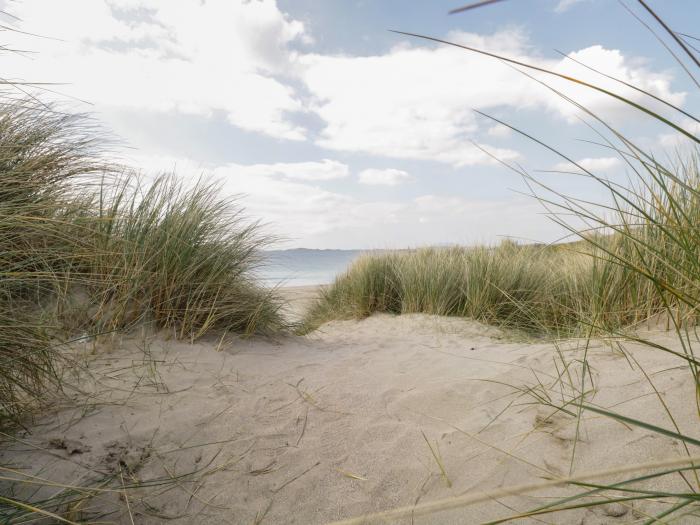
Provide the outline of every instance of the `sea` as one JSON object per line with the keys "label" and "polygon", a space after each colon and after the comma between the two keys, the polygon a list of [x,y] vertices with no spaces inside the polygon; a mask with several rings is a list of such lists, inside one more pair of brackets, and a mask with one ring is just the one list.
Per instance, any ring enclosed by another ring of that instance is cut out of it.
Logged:
{"label": "sea", "polygon": [[282,286],[286,287],[331,284],[338,274],[342,274],[355,259],[366,251],[354,250],[310,249],[300,248],[301,249],[271,250],[263,252],[264,258],[264,264],[257,272],[257,277],[269,286]]}

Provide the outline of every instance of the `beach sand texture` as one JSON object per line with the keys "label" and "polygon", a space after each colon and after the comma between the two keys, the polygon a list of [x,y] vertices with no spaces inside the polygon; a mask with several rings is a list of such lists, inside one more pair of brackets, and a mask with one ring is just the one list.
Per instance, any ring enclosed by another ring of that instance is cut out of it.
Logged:
{"label": "beach sand texture", "polygon": [[[128,336],[110,348],[99,346],[81,375],[81,408],[68,407],[42,418],[0,457],[0,462],[58,483],[78,485],[102,473],[118,473],[126,482],[198,472],[166,487],[135,490],[104,520],[121,523],[273,523],[319,524],[450,497],[568,476],[571,468],[575,474],[684,455],[680,442],[587,413],[584,418],[574,460],[570,465],[576,432],[575,420],[519,394],[514,388],[557,385],[554,345],[519,342],[490,327],[469,320],[421,315],[375,315],[363,321],[333,321],[307,337],[210,340],[189,344],[158,337]],[[596,391],[593,402],[650,422],[669,423],[655,395],[635,365],[606,345],[595,343],[588,349]],[[664,394],[682,429],[693,434],[694,388],[689,372],[679,359],[642,347],[627,347]],[[542,497],[572,493],[572,489],[551,488],[525,496],[502,497],[448,511],[400,518],[391,523],[477,523],[523,511],[551,500]],[[633,503],[541,516],[541,523],[605,524],[635,522],[654,509],[648,501],[645,507]],[[92,509],[112,509],[119,495],[108,493],[91,502]],[[583,344],[568,343],[562,347],[569,361],[581,356]],[[684,487],[682,478],[668,478],[669,487]],[[88,343],[75,351],[90,353],[94,350]],[[671,340],[666,332],[654,337]]]}

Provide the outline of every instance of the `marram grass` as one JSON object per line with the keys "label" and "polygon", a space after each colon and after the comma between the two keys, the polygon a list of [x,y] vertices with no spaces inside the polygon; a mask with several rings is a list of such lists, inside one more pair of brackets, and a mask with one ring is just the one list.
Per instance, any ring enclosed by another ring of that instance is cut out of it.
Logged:
{"label": "marram grass", "polygon": [[[310,330],[331,319],[362,318],[376,312],[400,314],[415,313],[465,317],[534,335],[562,336],[588,332],[593,324],[602,327],[623,327],[645,320],[650,314],[659,310],[647,288],[636,275],[610,260],[604,252],[579,243],[563,245],[521,245],[508,241],[494,247],[425,248],[416,250],[363,255],[325,291],[308,312],[304,329]],[[616,242],[613,237],[602,241],[609,245]]]}
{"label": "marram grass", "polygon": [[16,421],[43,396],[58,387],[55,369],[62,343],[73,337],[126,329],[142,323],[173,330],[177,337],[193,340],[213,330],[242,333],[267,333],[286,328],[279,311],[281,303],[273,291],[258,285],[251,272],[260,264],[259,252],[268,242],[256,224],[246,220],[235,200],[219,198],[217,186],[201,184],[185,188],[172,176],[162,176],[147,184],[136,175],[104,161],[101,146],[104,142],[85,116],[65,114],[30,102],[0,104],[0,426],[9,418]]}
{"label": "marram grass", "polygon": [[272,291],[258,284],[251,272],[262,263],[259,250],[270,240],[260,235],[257,224],[248,222],[234,200],[219,198],[217,185],[198,184],[186,189],[175,177],[164,175],[144,187],[133,176],[118,179],[116,184],[102,186],[100,194],[94,196],[88,207],[89,213],[81,218],[81,227],[88,231],[95,244],[92,257],[76,270],[78,279],[84,283],[93,309],[89,321],[102,329],[122,328],[150,320],[160,327],[173,328],[179,338],[197,339],[212,329],[248,334],[273,332],[284,327],[279,311],[281,302]]}

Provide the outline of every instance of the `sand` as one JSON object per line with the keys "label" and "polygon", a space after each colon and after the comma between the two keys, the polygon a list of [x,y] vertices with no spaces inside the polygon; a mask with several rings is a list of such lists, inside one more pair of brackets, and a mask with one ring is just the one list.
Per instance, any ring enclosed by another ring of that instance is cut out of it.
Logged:
{"label": "sand", "polygon": [[326,287],[326,285],[320,286],[292,286],[279,288],[278,290],[286,302],[284,313],[287,318],[293,322],[301,320],[308,309],[316,299],[320,291]]}
{"label": "sand", "polygon": [[[418,315],[376,315],[362,321],[331,322],[308,337],[209,340],[190,344],[167,339],[167,334],[133,334],[109,345],[86,343],[74,349],[84,367],[75,367],[72,379],[85,392],[72,394],[79,406],[60,406],[4,447],[0,463],[60,484],[79,485],[109,475],[122,484],[176,478],[175,482],[120,494],[107,492],[70,515],[75,519],[104,511],[101,522],[190,524],[275,523],[321,524],[397,508],[557,478],[637,463],[680,457],[685,453],[678,441],[591,414],[585,415],[577,442],[575,419],[538,403],[517,389],[523,387],[561,399],[556,350],[553,344],[525,342],[473,321]],[[647,421],[670,426],[656,395],[635,364],[609,346],[596,341],[588,350],[596,390],[586,400]],[[697,435],[693,384],[687,367],[676,357],[635,345],[626,348],[644,366],[676,417],[681,430]],[[551,488],[525,496],[499,497],[447,511],[401,518],[390,523],[478,523],[523,511],[551,500],[543,497],[571,493],[571,489]],[[542,516],[539,523],[605,524],[638,522],[654,508],[632,503]],[[585,343],[568,342],[561,350],[568,362],[582,357]],[[664,488],[684,488],[679,476],[664,483]],[[658,341],[672,341],[669,333],[652,334]],[[42,488],[42,495],[53,495],[59,487]],[[578,386],[580,378],[572,364],[571,378]],[[308,299],[309,289],[292,292]],[[514,523],[536,523],[525,518]]]}

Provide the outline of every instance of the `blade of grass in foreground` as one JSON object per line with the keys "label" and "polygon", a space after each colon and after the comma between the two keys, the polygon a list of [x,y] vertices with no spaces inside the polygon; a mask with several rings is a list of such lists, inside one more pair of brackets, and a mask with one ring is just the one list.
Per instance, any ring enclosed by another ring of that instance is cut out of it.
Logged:
{"label": "blade of grass in foreground", "polygon": [[520,495],[545,489],[572,484],[598,478],[630,473],[638,471],[658,469],[668,467],[683,467],[690,463],[696,463],[700,462],[700,456],[682,459],[676,458],[663,461],[645,463],[581,474],[571,477],[536,483],[521,485],[476,493],[471,493],[462,495],[395,509],[388,511],[375,513],[340,521],[334,522],[333,525],[360,525],[370,523],[380,523],[409,516],[421,516],[464,507],[505,496]]}
{"label": "blade of grass in foreground", "polygon": [[466,12],[466,11],[482,7],[499,2],[505,1],[507,0],[484,0],[476,2],[461,7],[450,10],[448,14],[456,14]]}
{"label": "blade of grass in foreground", "polygon": [[11,507],[15,507],[19,509],[27,511],[33,514],[37,514],[41,516],[51,518],[61,523],[65,523],[71,525],[79,525],[78,523],[65,519],[58,515],[43,509],[42,509],[21,501],[11,499],[0,495],[0,501]]}

